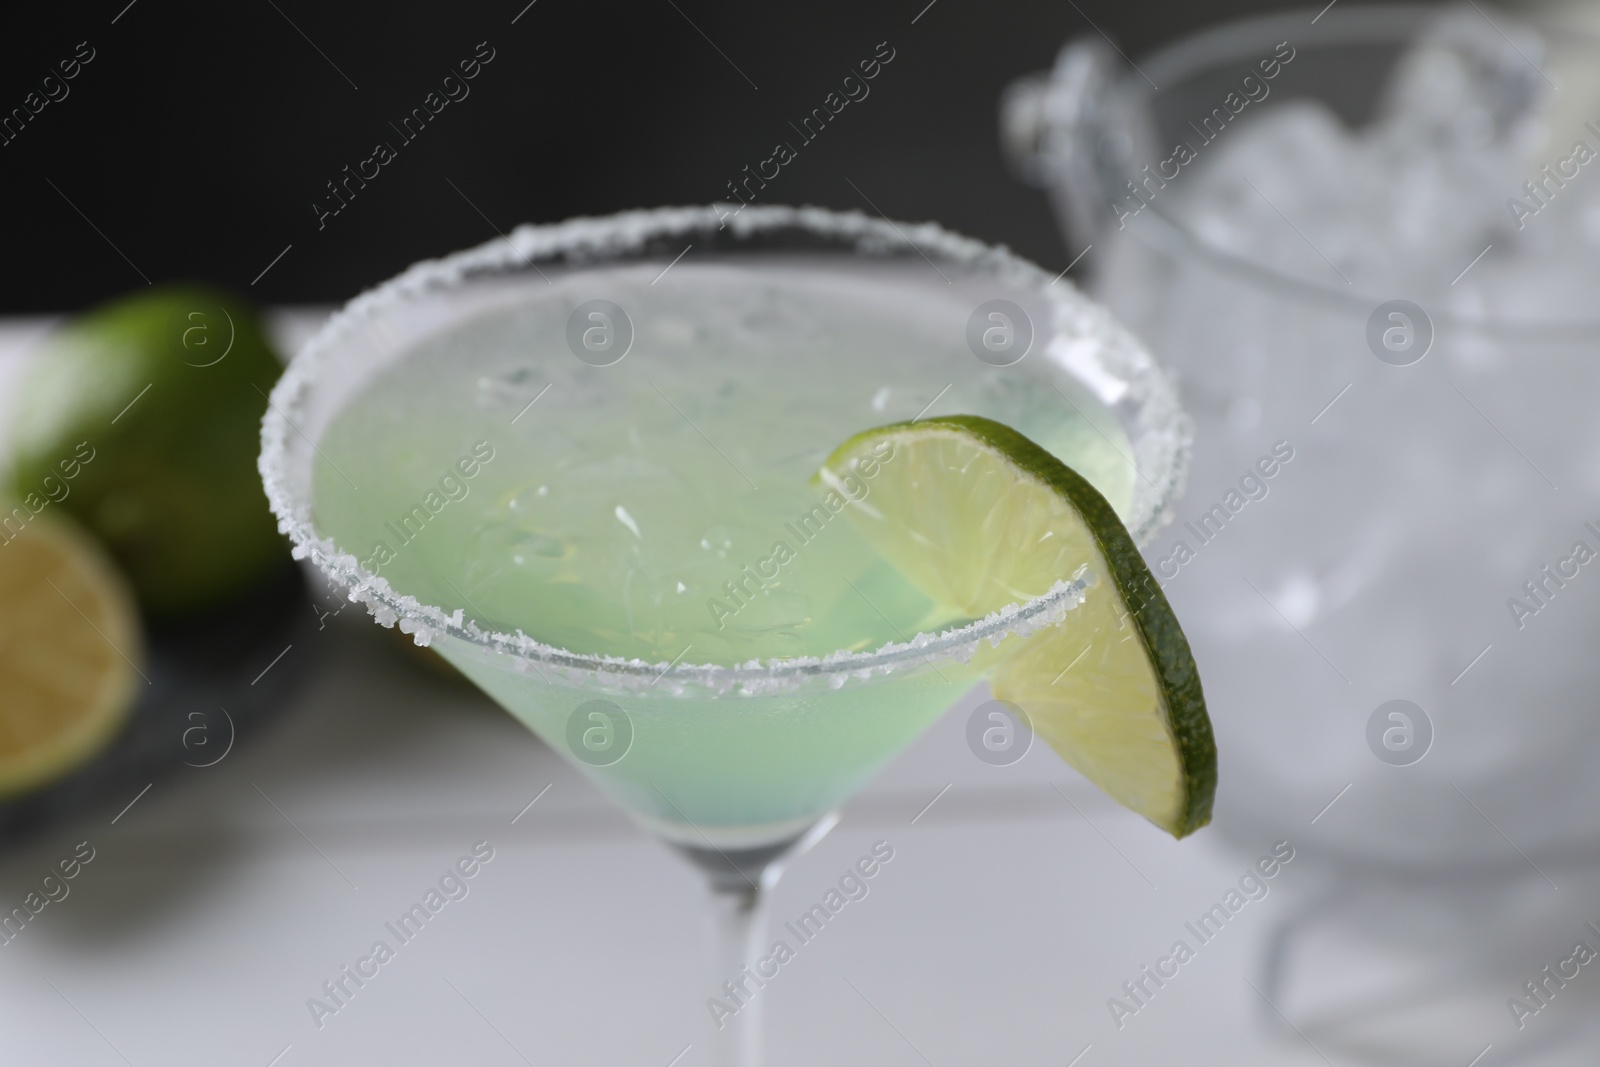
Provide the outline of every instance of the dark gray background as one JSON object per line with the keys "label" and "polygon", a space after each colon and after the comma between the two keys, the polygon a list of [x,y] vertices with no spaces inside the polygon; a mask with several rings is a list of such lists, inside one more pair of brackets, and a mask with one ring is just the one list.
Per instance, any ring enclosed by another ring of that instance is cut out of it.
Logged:
{"label": "dark gray background", "polygon": [[[511,24],[527,2],[329,5],[299,0],[249,0],[223,6],[156,0],[97,0],[8,13],[0,42],[0,114],[16,106],[82,40],[97,50],[60,102],[47,105],[0,154],[6,272],[0,312],[71,311],[150,281],[193,278],[221,281],[265,302],[341,301],[418,259],[480,242],[519,222],[727,198],[726,183],[762,159],[882,40],[897,57],[763,193],[763,200],[872,210],[862,194],[891,218],[932,219],[1060,268],[1068,261],[1043,197],[1009,175],[997,145],[996,106],[1003,87],[1018,75],[1048,67],[1062,42],[1099,26],[1133,56],[1204,25],[1258,11],[1303,5],[1264,1],[1113,3],[1108,0],[935,0],[823,0],[779,7],[714,0],[539,0]],[[391,127],[483,40],[496,50],[464,101],[448,105],[413,143],[401,147]],[[345,165],[355,166],[381,138],[399,146],[399,157],[319,232],[312,203]],[[291,243],[293,248],[254,286],[250,282]]]}

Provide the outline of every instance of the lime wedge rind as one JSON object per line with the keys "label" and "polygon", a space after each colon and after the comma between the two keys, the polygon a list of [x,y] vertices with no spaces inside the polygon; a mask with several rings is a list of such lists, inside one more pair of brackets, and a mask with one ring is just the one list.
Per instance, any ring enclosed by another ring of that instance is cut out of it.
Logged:
{"label": "lime wedge rind", "polygon": [[942,422],[970,431],[1001,451],[1034,477],[1066,494],[1083,519],[1108,564],[1108,576],[1115,583],[1159,679],[1171,733],[1187,777],[1191,779],[1188,800],[1173,831],[1180,838],[1209,823],[1216,784],[1216,748],[1197,667],[1181,626],[1133,539],[1105,498],[1076,471],[1023,435],[1001,424],[975,416],[954,416]]}

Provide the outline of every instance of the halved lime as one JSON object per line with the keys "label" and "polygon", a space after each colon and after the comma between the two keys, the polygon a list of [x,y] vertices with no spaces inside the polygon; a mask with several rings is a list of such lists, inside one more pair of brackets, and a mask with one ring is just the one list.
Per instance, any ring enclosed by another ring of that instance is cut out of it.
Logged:
{"label": "halved lime", "polygon": [[1005,639],[990,658],[993,696],[1023,708],[1035,729],[1065,760],[1120,803],[1180,838],[1209,822],[1216,781],[1215,747],[1196,666],[1174,614],[1114,510],[1084,477],[1008,426],[972,415],[890,425],[858,434],[839,447],[820,469],[817,479],[832,485],[870,465],[874,471],[870,498],[846,510],[873,546],[929,598],[970,619],[1041,596],[1066,579],[1088,582],[1081,601],[1059,624]]}
{"label": "halved lime", "polygon": [[[0,539],[0,694],[0,796],[11,796],[42,786],[81,766],[106,746],[124,723],[133,704],[142,640],[132,593],[99,546],[67,520],[46,514],[32,517],[18,533],[6,528]],[[29,513],[20,506],[11,513],[13,526]]]}

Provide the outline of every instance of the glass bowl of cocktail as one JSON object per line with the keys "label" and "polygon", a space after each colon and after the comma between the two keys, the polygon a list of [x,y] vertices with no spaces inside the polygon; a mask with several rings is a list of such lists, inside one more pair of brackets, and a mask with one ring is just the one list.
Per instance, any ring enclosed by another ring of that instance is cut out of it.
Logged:
{"label": "glass bowl of cocktail", "polygon": [[1178,837],[1205,823],[1216,773],[1209,729],[1187,646],[1135,549],[1168,518],[1186,466],[1189,430],[1170,383],[1135,340],[1070,284],[1008,253],[939,229],[812,209],[708,207],[639,212],[518,229],[502,240],[418,266],[348,304],[302,351],[275,390],[263,427],[262,473],[272,506],[296,550],[378,619],[433,647],[648,828],[707,873],[725,919],[729,973],[737,973],[759,899],[783,859],[822,833],[844,800],[971,688],[986,679],[1034,718],[1033,728],[1097,784]]}

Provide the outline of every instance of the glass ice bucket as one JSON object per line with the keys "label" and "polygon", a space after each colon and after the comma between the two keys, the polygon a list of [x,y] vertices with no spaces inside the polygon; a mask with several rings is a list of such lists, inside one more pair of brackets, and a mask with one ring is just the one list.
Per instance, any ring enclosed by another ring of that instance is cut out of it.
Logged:
{"label": "glass ice bucket", "polygon": [[1185,624],[1204,676],[1222,755],[1217,827],[1247,848],[1288,837],[1311,862],[1436,879],[1499,877],[1560,881],[1561,870],[1590,863],[1600,843],[1600,191],[1600,53],[1593,38],[1573,29],[1545,30],[1491,10],[1338,6],[1224,25],[1132,65],[1097,36],[1068,45],[1052,73],[1012,85],[1001,107],[1005,145],[1025,177],[1046,188],[1094,292],[1177,373],[1198,429],[1189,486],[1176,523],[1147,551]]}

